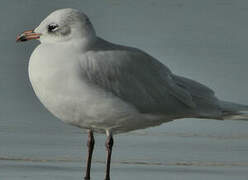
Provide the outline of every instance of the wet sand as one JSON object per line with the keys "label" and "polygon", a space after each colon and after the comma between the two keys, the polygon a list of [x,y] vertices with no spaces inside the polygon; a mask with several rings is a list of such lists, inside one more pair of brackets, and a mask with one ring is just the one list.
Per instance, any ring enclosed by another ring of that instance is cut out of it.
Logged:
{"label": "wet sand", "polygon": [[[230,180],[237,179],[248,179],[248,132],[247,134],[248,123],[244,122],[200,120],[192,120],[180,120],[168,123],[160,127],[115,136],[115,144],[113,152],[112,175],[112,179],[149,179],[153,178],[160,179],[182,179],[191,180],[203,178],[206,179]],[[3,145],[0,149],[0,179],[8,180],[23,179],[49,179],[53,180],[66,179],[82,179],[84,173],[86,154],[86,147],[85,142],[87,138],[87,134],[77,128],[65,125],[56,120],[51,122],[49,126],[45,124],[38,126],[32,127],[20,125],[21,128],[9,129],[5,126],[0,127],[0,141]],[[101,135],[97,135],[92,168],[92,179],[102,179],[104,175],[105,150],[104,145],[105,137]],[[194,130],[190,127],[194,123]]]}

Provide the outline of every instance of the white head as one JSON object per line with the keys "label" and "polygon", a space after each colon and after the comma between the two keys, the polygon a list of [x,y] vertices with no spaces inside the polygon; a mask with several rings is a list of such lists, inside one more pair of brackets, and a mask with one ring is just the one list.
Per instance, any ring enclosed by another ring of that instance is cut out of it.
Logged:
{"label": "white head", "polygon": [[39,26],[32,31],[26,31],[17,37],[17,41],[24,41],[32,39],[38,39],[43,43],[59,43],[70,42],[70,40],[79,41],[85,41],[87,42],[96,36],[94,28],[89,19],[85,14],[77,10],[68,8],[66,9],[60,9],[53,12],[41,22]]}

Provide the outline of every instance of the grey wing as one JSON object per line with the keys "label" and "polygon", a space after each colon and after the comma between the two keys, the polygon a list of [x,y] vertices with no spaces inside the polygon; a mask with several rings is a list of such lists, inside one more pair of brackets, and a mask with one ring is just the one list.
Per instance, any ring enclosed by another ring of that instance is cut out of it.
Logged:
{"label": "grey wing", "polygon": [[85,79],[94,84],[112,93],[128,103],[129,103],[136,107],[141,113],[164,113],[168,115],[172,115],[187,114],[193,110],[196,106],[190,93],[187,89],[177,84],[173,77],[173,75],[169,69],[154,58],[143,52],[135,49],[122,50],[114,49],[116,50],[96,51],[89,51],[87,54],[87,58],[83,58],[81,61],[82,74]]}
{"label": "grey wing", "polygon": [[218,119],[222,114],[222,110],[220,104],[220,102],[216,97],[213,90],[210,89],[206,86],[200,83],[190,79],[183,77],[175,75],[173,77],[175,83],[190,93],[192,97],[193,101],[196,105],[195,113],[198,117],[209,118],[216,118]]}

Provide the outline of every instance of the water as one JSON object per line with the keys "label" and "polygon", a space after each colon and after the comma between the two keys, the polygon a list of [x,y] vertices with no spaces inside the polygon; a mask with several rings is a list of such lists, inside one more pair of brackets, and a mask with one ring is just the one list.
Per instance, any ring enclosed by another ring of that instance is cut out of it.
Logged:
{"label": "water", "polygon": [[[175,73],[189,77],[208,85],[215,90],[217,95],[222,99],[248,104],[247,65],[247,37],[248,26],[246,22],[248,13],[248,3],[244,1],[214,0],[207,1],[201,0],[193,0],[189,1],[175,0],[120,1],[106,0],[100,1],[92,0],[88,1],[74,0],[37,1],[25,0],[21,2],[17,0],[8,1],[4,0],[1,3],[0,19],[2,23],[0,30],[1,35],[0,94],[0,179],[6,180],[39,179],[57,180],[70,179],[82,179],[85,166],[86,152],[86,135],[84,131],[64,124],[49,114],[36,98],[30,86],[27,74],[28,57],[38,42],[29,42],[21,44],[15,44],[15,35],[27,29],[32,29],[50,12],[57,8],[70,7],[81,9],[89,15],[99,35],[114,42],[138,47],[145,50],[162,61]],[[195,180],[202,179],[211,180],[248,179],[248,123],[243,121],[219,121],[188,119],[175,121],[158,127],[116,136],[113,152],[112,179],[146,179]],[[104,173],[105,149],[104,145],[105,137],[97,134],[92,171],[92,179],[103,179]]]}

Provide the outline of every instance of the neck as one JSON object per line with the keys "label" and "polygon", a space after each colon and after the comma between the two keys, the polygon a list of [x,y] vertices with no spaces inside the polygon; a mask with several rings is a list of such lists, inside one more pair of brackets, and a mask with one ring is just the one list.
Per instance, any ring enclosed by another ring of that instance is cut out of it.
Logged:
{"label": "neck", "polygon": [[69,41],[65,43],[62,44],[67,45],[68,45],[72,47],[73,47],[74,50],[79,51],[86,51],[90,49],[92,47],[96,40],[96,36],[87,36],[87,38],[83,37],[85,38],[80,38]]}

